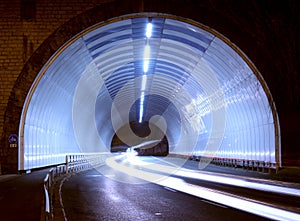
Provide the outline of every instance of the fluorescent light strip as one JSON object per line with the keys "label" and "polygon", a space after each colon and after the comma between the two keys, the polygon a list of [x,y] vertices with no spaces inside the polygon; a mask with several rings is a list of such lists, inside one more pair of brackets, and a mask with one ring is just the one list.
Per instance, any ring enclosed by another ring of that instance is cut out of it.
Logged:
{"label": "fluorescent light strip", "polygon": [[142,78],[142,85],[141,90],[144,91],[146,87],[147,76],[145,75],[143,75]]}
{"label": "fluorescent light strip", "polygon": [[152,23],[147,23],[146,32],[146,37],[149,38],[152,36],[152,27],[153,27]]}
{"label": "fluorescent light strip", "polygon": [[140,114],[139,123],[142,123],[143,121],[144,107],[140,107]]}
{"label": "fluorescent light strip", "polygon": [[144,73],[147,73],[148,71],[149,66],[150,52],[150,47],[147,43],[147,45],[145,45],[144,52],[144,66],[143,70],[144,68]]}
{"label": "fluorescent light strip", "polygon": [[139,120],[139,123],[142,123],[143,115],[143,106],[140,106]]}
{"label": "fluorescent light strip", "polygon": [[[143,69],[144,73],[147,73],[149,68],[150,50],[150,48],[148,40],[152,35],[152,28],[153,26],[151,22],[149,22],[148,24],[147,22],[146,32],[147,42],[144,49],[144,60]],[[142,122],[144,109],[143,105],[144,101],[144,92],[142,92],[140,105],[139,122],[140,123]],[[144,91],[146,87],[146,75],[143,75],[142,80],[142,86],[141,90]]]}
{"label": "fluorescent light strip", "polygon": [[142,91],[140,99],[140,104],[139,119],[139,123],[143,122],[142,121],[144,109],[144,91]]}

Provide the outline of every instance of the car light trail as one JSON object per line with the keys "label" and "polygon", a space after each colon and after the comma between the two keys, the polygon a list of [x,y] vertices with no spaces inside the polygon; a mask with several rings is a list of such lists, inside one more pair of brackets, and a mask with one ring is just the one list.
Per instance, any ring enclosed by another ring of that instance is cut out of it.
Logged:
{"label": "car light trail", "polygon": [[[165,172],[166,176],[170,175],[174,175],[183,177],[207,181],[212,182],[220,183],[233,186],[248,188],[253,189],[265,191],[292,195],[300,198],[300,189],[293,188],[289,187],[285,187],[277,185],[275,181],[272,182],[275,184],[257,183],[263,181],[260,179],[256,179],[252,178],[253,181],[249,181],[244,179],[239,178],[225,177],[226,175],[215,175],[205,173],[205,172],[186,169],[179,167],[172,163],[166,162],[168,161],[155,158],[164,164],[168,163],[172,166],[168,166],[156,163],[147,164],[140,165],[143,167],[149,169],[153,171],[159,171],[160,173]],[[139,164],[140,158],[136,159],[130,159],[131,164]]]}
{"label": "car light trail", "polygon": [[[171,177],[166,175],[162,176],[161,172],[163,171],[167,174],[171,175],[169,170],[177,171],[175,175],[179,175],[183,177],[188,177],[195,176],[205,180],[213,178],[214,176],[205,174],[201,174],[190,171],[169,166],[159,165],[151,163],[145,164],[140,163],[138,168],[134,168],[134,164],[140,160],[134,159],[133,164],[128,164],[129,160],[134,158],[127,158],[126,155],[120,155],[112,157],[106,159],[106,164],[116,170],[137,178],[153,183],[169,188],[195,196],[237,209],[271,219],[282,220],[300,220],[300,214],[288,211],[259,203],[251,201],[248,199],[242,198],[236,195],[226,193],[202,187],[192,184],[186,183],[183,179]],[[228,179],[225,179],[215,176],[218,181],[229,181]],[[151,172],[144,171],[140,168],[151,169]],[[245,184],[247,181],[240,180],[240,184]],[[159,167],[159,172],[155,172]],[[235,183],[239,179],[234,179]]]}

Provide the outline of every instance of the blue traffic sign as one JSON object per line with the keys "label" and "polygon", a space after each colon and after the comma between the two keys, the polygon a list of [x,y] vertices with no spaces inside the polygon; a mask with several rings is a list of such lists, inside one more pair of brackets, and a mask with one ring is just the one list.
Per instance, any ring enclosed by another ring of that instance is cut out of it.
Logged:
{"label": "blue traffic sign", "polygon": [[17,144],[18,142],[18,136],[15,134],[11,134],[8,139],[10,144]]}

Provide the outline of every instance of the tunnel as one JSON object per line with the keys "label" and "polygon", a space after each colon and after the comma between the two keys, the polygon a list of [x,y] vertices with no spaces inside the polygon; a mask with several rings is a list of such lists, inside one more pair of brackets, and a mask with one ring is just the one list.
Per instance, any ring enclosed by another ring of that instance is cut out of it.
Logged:
{"label": "tunnel", "polygon": [[[113,138],[116,136],[129,147],[148,145],[154,146],[167,138],[168,154],[214,158],[258,161],[268,163],[277,167],[281,165],[281,159],[279,123],[275,106],[267,84],[255,66],[243,52],[225,36],[210,27],[192,20],[168,14],[146,13],[137,13],[114,18],[104,22],[97,23],[74,36],[57,50],[40,71],[30,89],[23,107],[19,131],[19,170],[25,170],[64,163],[66,154],[111,152]],[[142,125],[147,123],[147,133],[141,135],[132,129],[132,125]]]}
{"label": "tunnel", "polygon": [[[162,137],[161,139],[157,140],[151,140],[143,142],[133,146],[128,145],[121,140],[118,135],[118,134],[123,133],[119,130],[127,130],[126,126],[120,128],[115,134],[112,139],[111,147],[111,151],[112,153],[119,152],[131,152],[135,153],[140,156],[167,156],[169,153],[169,147],[167,138],[164,133],[160,128],[153,125],[150,126],[148,121],[144,122],[131,121],[130,123],[129,121],[130,128],[133,132],[135,134],[140,137],[146,137],[150,135],[151,131],[155,132],[156,133],[161,133],[160,137]],[[151,126],[152,130],[150,128]]]}

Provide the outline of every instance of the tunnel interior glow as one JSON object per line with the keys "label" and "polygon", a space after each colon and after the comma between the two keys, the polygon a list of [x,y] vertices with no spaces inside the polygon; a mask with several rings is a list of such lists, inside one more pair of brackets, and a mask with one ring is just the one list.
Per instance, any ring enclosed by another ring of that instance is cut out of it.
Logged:
{"label": "tunnel interior glow", "polygon": [[[156,17],[151,14],[143,15],[127,16],[104,23],[100,23],[80,33],[64,45],[48,62],[40,72],[27,98],[23,111],[20,129],[21,146],[19,152],[19,169],[27,169],[56,164],[65,162],[65,154],[95,152],[109,152],[112,138],[119,129],[128,126],[130,121],[141,122],[149,121],[164,133],[156,133],[152,130],[148,137],[139,137],[129,129],[119,135],[122,140],[130,145],[162,139],[165,134],[168,140],[170,153],[240,159],[256,160],[273,163],[277,163],[278,146],[276,142],[275,128],[278,127],[274,114],[270,93],[260,75],[238,48],[217,32],[197,23],[169,16]],[[147,28],[150,22],[151,29]]]}

